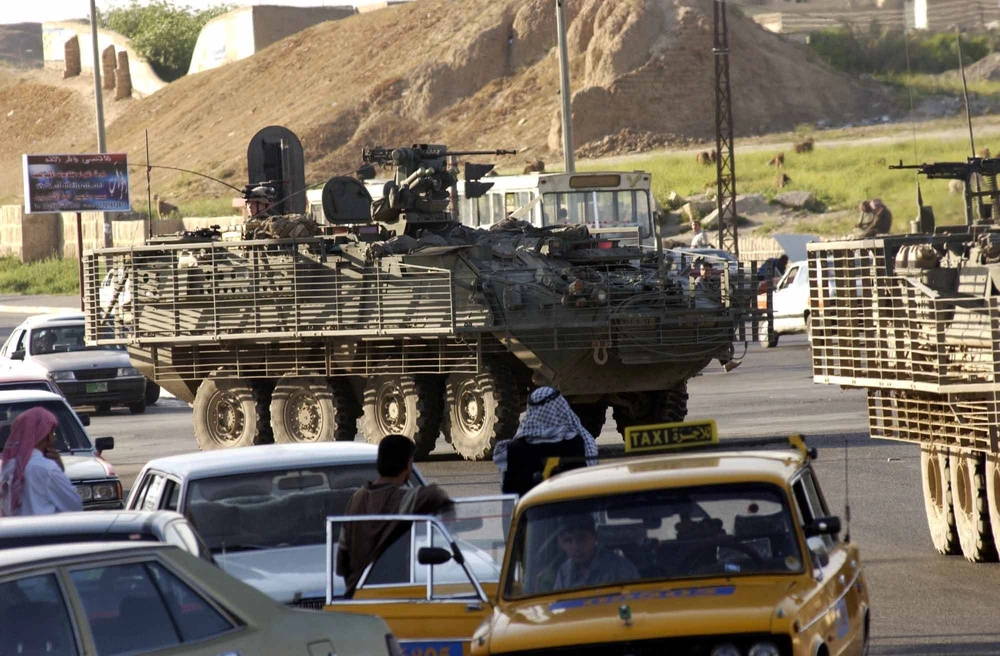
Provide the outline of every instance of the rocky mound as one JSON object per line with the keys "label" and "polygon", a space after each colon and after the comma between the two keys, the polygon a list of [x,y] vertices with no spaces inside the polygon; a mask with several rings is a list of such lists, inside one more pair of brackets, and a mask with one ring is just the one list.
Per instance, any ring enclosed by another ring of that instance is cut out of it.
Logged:
{"label": "rocky mound", "polygon": [[[199,170],[238,185],[245,177],[245,147],[252,133],[269,124],[284,124],[301,136],[307,155],[307,176],[314,182],[355,168],[362,146],[431,142],[466,148],[517,148],[524,156],[500,165],[518,168],[521,159],[558,158],[560,143],[558,80],[553,9],[550,0],[422,0],[319,25],[285,39],[249,59],[180,80],[148,98],[135,102],[109,129],[109,149],[129,151],[132,162],[144,161],[143,130],[149,130],[153,162]],[[711,0],[579,0],[571,4],[569,39],[572,74],[575,141],[587,154],[610,154],[714,137],[714,75]],[[878,87],[864,84],[827,68],[805,48],[766,31],[732,10],[729,23],[735,124],[738,135],[761,134],[819,120],[846,121],[886,112],[887,98]],[[176,198],[227,194],[215,183],[171,172],[154,171],[154,186]],[[23,141],[22,149],[38,152],[33,141]]]}

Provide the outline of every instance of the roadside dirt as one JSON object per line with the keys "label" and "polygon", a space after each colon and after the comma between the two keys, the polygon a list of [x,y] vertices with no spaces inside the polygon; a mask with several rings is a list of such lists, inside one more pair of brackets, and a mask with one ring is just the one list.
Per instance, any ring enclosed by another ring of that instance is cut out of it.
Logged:
{"label": "roadside dirt", "polygon": [[[307,154],[307,177],[312,183],[355,169],[362,146],[435,142],[463,148],[518,148],[518,161],[497,163],[515,169],[527,159],[555,159],[561,142],[554,16],[548,0],[424,0],[322,24],[288,38],[246,60],[182,79],[144,99],[109,107],[108,149],[128,152],[133,165],[144,162],[143,132],[148,129],[153,162],[198,170],[239,186],[245,179],[245,146],[254,132],[270,124],[286,125],[300,136]],[[581,155],[603,156],[691,143],[713,136],[714,74],[711,0],[578,0],[570,4],[569,44],[573,87],[574,138]],[[806,48],[766,31],[733,11],[729,18],[734,111],[739,138],[787,130],[801,123],[854,121],[888,112],[891,103],[880,87],[841,75],[818,62]],[[57,80],[47,84],[31,75],[0,74],[0,127],[9,138],[0,146],[0,197],[20,196],[20,153],[82,151],[95,147],[92,93]],[[218,184],[189,175],[154,170],[154,186],[171,201],[231,194]]]}

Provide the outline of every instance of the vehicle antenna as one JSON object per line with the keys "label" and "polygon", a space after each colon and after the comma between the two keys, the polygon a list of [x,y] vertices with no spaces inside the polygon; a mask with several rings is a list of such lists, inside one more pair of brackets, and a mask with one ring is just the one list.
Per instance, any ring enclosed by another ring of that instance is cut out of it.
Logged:
{"label": "vehicle antenna", "polygon": [[[190,173],[216,182],[232,189],[242,194],[243,190],[221,180],[200,172],[178,167],[175,167],[163,165],[153,165],[148,162],[148,156],[147,161],[141,165],[148,169],[156,168],[160,169],[173,170],[181,172]],[[129,168],[138,168],[140,165],[130,165]]]}
{"label": "vehicle antenna", "polygon": [[851,512],[849,498],[849,472],[848,465],[849,461],[848,438],[846,435],[844,438],[844,466],[845,506],[844,514],[845,522],[845,527],[844,542],[850,542],[850,530]]}
{"label": "vehicle antenna", "polygon": [[146,171],[147,193],[147,204],[146,237],[151,236],[152,230],[152,220],[151,197],[151,168],[149,164],[149,149],[148,128],[144,132],[145,144],[146,162],[145,173]]}
{"label": "vehicle antenna", "polygon": [[[903,36],[904,48],[904,55],[907,73],[908,78],[912,76],[911,64],[909,55],[908,42],[908,31],[904,28]],[[917,139],[916,123],[911,121],[912,141],[914,152],[914,163],[918,162]],[[908,85],[907,88],[909,102],[910,114],[913,117],[914,110],[913,89],[912,85]],[[915,176],[919,180],[919,175],[915,172]]]}
{"label": "vehicle antenna", "polygon": [[960,27],[956,26],[956,35],[957,51],[961,76],[963,87],[963,95],[970,140],[971,156],[976,158],[976,154],[968,93],[967,83],[962,53]]}

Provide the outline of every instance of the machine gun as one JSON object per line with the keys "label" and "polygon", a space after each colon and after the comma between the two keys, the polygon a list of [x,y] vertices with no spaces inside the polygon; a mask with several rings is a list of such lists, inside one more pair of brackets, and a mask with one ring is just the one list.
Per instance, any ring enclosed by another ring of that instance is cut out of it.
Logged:
{"label": "machine gun", "polygon": [[[887,167],[893,170],[914,170],[930,179],[943,179],[960,180],[964,181],[965,217],[966,225],[993,223],[1000,214],[1000,192],[997,185],[996,177],[1000,172],[1000,158],[969,157],[966,162],[937,162],[908,165],[901,163]],[[922,201],[918,200],[923,215]]]}
{"label": "machine gun", "polygon": [[[372,220],[395,228],[397,234],[406,234],[429,224],[445,223],[454,220],[447,213],[448,204],[454,199],[448,193],[458,182],[457,172],[449,167],[449,158],[474,155],[508,155],[517,154],[513,149],[449,151],[445,145],[417,144],[407,148],[364,148],[362,155],[364,165],[356,172],[359,179],[375,178],[375,165],[394,167],[394,178],[384,185],[382,198],[374,202],[372,208]],[[479,164],[464,162],[463,176],[466,198],[479,198],[494,185],[489,182],[480,182],[481,178],[493,170],[494,164]]]}

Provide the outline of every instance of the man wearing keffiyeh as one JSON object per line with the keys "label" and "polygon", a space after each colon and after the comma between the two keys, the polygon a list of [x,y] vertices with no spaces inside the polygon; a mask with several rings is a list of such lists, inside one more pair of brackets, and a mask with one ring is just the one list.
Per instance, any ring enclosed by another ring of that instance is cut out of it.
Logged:
{"label": "man wearing keffiyeh", "polygon": [[82,510],[81,498],[64,472],[62,462],[54,443],[58,420],[51,412],[41,407],[34,407],[23,412],[14,420],[10,435],[0,456],[0,516],[36,515]]}
{"label": "man wearing keffiyeh", "polygon": [[588,465],[596,464],[598,452],[595,438],[583,426],[565,398],[553,387],[540,387],[530,394],[527,408],[521,419],[518,430],[512,439],[496,443],[493,459],[500,470],[501,478],[505,474],[508,462],[507,456],[510,443],[515,440],[525,440],[531,444],[541,444],[554,443],[579,437],[583,440],[585,458]]}

